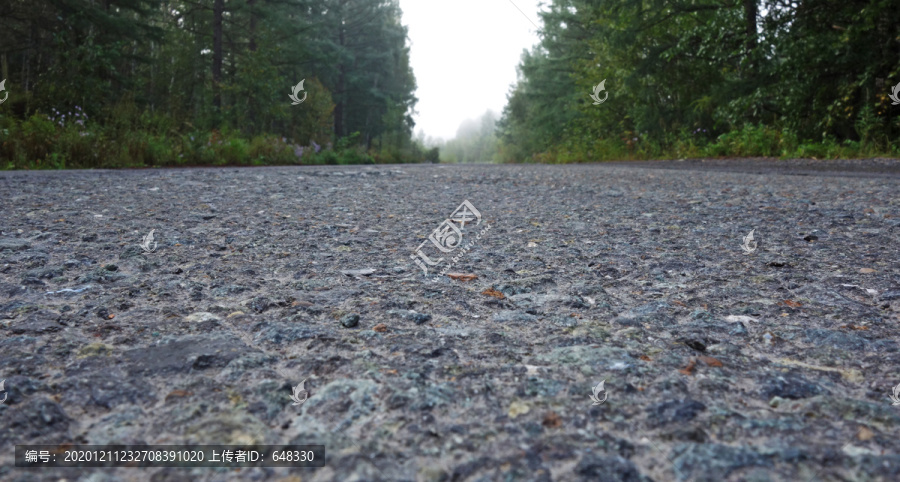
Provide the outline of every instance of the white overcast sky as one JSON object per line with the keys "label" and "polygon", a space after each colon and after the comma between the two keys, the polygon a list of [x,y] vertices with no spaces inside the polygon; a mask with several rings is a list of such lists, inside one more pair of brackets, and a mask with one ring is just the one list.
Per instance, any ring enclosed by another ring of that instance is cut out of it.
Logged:
{"label": "white overcast sky", "polygon": [[415,133],[422,129],[427,136],[448,140],[454,138],[459,125],[465,120],[478,118],[489,108],[499,115],[506,102],[506,95],[516,79],[515,68],[524,49],[529,49],[539,41],[534,24],[541,25],[537,14],[540,0],[400,0],[404,23],[407,27],[411,46],[411,61],[418,87],[416,94],[418,98]]}

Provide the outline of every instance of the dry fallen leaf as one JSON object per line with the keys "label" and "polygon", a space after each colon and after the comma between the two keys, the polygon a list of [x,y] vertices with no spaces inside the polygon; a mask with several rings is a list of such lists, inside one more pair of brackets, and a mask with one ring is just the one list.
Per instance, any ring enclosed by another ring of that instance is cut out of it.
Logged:
{"label": "dry fallen leaf", "polygon": [[387,327],[384,323],[380,323],[373,327],[373,331],[380,332],[386,332],[388,331]]}
{"label": "dry fallen leaf", "polygon": [[839,328],[846,328],[846,329],[862,331],[869,330],[869,327],[865,326],[855,325],[852,324],[848,325],[843,325]]}
{"label": "dry fallen leaf", "polygon": [[859,440],[863,441],[867,441],[873,438],[875,435],[873,431],[866,427],[862,427],[859,431],[857,436]]}
{"label": "dry fallen leaf", "polygon": [[698,358],[705,363],[707,365],[713,367],[721,367],[723,366],[722,362],[715,358],[707,356],[702,356]]}
{"label": "dry fallen leaf", "polygon": [[454,280],[463,281],[469,281],[477,279],[477,275],[473,274],[465,273],[447,273],[447,276]]}
{"label": "dry fallen leaf", "polygon": [[679,372],[685,375],[691,375],[694,368],[695,368],[696,364],[695,360],[691,359],[687,366],[684,368],[679,370]]}
{"label": "dry fallen leaf", "polygon": [[492,287],[483,291],[482,294],[485,295],[492,296],[499,299],[505,299],[505,295],[503,293],[496,290]]}
{"label": "dry fallen leaf", "polygon": [[796,308],[800,307],[803,305],[801,303],[791,300],[783,300],[783,304],[789,307]]}
{"label": "dry fallen leaf", "polygon": [[561,418],[556,413],[551,411],[546,414],[545,415],[541,424],[549,428],[557,428],[561,426],[562,422]]}
{"label": "dry fallen leaf", "polygon": [[858,271],[861,273],[866,274],[870,274],[875,272],[877,270],[870,268],[862,268]]}
{"label": "dry fallen leaf", "polygon": [[644,361],[651,361],[651,358],[649,356],[645,355],[642,355],[638,358]]}
{"label": "dry fallen leaf", "polygon": [[169,400],[170,398],[179,397],[186,397],[192,395],[192,392],[187,391],[183,390],[173,390],[166,396],[166,400]]}
{"label": "dry fallen leaf", "polygon": [[688,306],[687,305],[680,301],[676,299],[675,298],[672,302],[680,306],[684,307]]}

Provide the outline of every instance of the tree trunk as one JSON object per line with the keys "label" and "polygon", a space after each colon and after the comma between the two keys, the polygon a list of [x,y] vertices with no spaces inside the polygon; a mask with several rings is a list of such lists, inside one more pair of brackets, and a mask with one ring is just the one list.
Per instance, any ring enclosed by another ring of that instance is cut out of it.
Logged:
{"label": "tree trunk", "polygon": [[222,26],[223,20],[224,0],[214,0],[213,43],[213,59],[212,72],[214,96],[213,103],[217,111],[221,108],[221,93],[219,85],[221,81],[222,73],[223,54],[222,47]]}
{"label": "tree trunk", "polygon": [[[339,72],[338,83],[336,93],[336,103],[334,113],[334,125],[335,135],[338,139],[344,136],[344,125],[343,121],[344,111],[345,66],[343,62],[342,62],[339,68]],[[342,50],[343,49],[345,38],[344,32],[343,19],[341,19],[341,24],[339,28],[339,44]]]}
{"label": "tree trunk", "polygon": [[[254,8],[257,0],[248,0],[247,3],[249,10],[250,21],[249,26],[249,44],[248,48],[251,53],[257,50],[256,36],[257,20]],[[255,105],[256,103],[254,94],[252,92],[248,94],[248,122],[245,128],[252,133],[256,133],[256,116]]]}
{"label": "tree trunk", "polygon": [[745,21],[746,46],[747,54],[757,47],[757,29],[758,7],[757,0],[744,0],[743,2]]}
{"label": "tree trunk", "polygon": [[249,50],[254,53],[257,49],[256,38],[256,32],[257,20],[256,16],[254,12],[254,7],[256,3],[256,0],[248,0],[247,3],[249,7],[250,22],[249,27],[250,35],[249,46]]}

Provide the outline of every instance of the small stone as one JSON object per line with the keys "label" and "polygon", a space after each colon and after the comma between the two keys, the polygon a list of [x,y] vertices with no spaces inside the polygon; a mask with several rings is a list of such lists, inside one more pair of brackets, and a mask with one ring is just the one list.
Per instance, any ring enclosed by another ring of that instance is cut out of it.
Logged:
{"label": "small stone", "polygon": [[747,322],[751,322],[755,323],[759,321],[752,317],[744,315],[729,315],[724,318],[725,321],[735,323]]}
{"label": "small stone", "polygon": [[379,323],[381,324],[377,324],[373,329],[373,331],[380,332],[386,332],[388,331],[387,326],[383,323]]}
{"label": "small stone", "polygon": [[523,402],[515,401],[510,404],[508,411],[508,416],[511,418],[515,418],[520,415],[526,414],[530,412],[530,407]]}
{"label": "small stone", "polygon": [[690,338],[681,340],[685,345],[697,351],[701,352],[705,352],[707,347],[706,343],[698,339]]}
{"label": "small stone", "polygon": [[254,311],[258,313],[262,313],[269,309],[273,304],[268,298],[259,296],[252,299],[250,303],[250,308]]}
{"label": "small stone", "polygon": [[29,247],[29,243],[27,241],[15,238],[0,238],[0,250],[8,249],[11,250],[16,250],[25,249]]}
{"label": "small stone", "polygon": [[63,328],[58,322],[60,315],[46,310],[41,310],[30,314],[24,320],[14,323],[10,328],[13,334],[45,334],[59,331]]}
{"label": "small stone", "polygon": [[389,310],[387,314],[397,316],[404,320],[413,321],[415,324],[420,325],[430,320],[431,320],[431,315],[426,314],[418,313],[412,310]]}
{"label": "small stone", "polygon": [[706,405],[698,401],[690,399],[685,399],[681,400],[671,400],[651,406],[647,410],[655,421],[661,424],[674,423],[683,423],[694,419],[698,414],[706,409]]}
{"label": "small stone", "polygon": [[211,313],[207,312],[196,312],[184,318],[185,321],[190,322],[199,322],[214,321],[218,321],[218,317]]}
{"label": "small stone", "polygon": [[666,325],[671,323],[672,318],[667,311],[670,306],[666,301],[655,301],[629,310],[620,314],[612,320],[613,323],[626,326],[632,326],[639,327],[644,323],[648,323]]}
{"label": "small stone", "polygon": [[106,356],[110,355],[113,351],[113,347],[102,343],[93,343],[88,345],[87,345],[78,350],[77,358],[85,358],[99,356]]}
{"label": "small stone", "polygon": [[788,374],[790,375],[779,376],[765,381],[762,387],[762,392],[765,397],[771,400],[774,397],[779,397],[783,399],[797,399],[808,398],[819,394],[823,392],[822,388],[816,384],[798,375]]}
{"label": "small stone", "polygon": [[340,321],[343,326],[347,328],[352,328],[357,326],[360,318],[358,314],[348,314],[343,316]]}
{"label": "small stone", "polygon": [[119,256],[120,259],[125,259],[134,258],[141,255],[145,253],[144,249],[139,246],[133,245],[128,245]]}
{"label": "small stone", "polygon": [[513,322],[532,322],[537,321],[537,317],[533,315],[524,312],[511,310],[504,310],[496,313],[492,316],[492,321],[504,323]]}

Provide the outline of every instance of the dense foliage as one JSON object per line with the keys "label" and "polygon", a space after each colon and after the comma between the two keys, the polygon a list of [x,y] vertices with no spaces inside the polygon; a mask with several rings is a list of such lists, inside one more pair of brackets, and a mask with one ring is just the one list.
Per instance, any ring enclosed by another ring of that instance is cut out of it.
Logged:
{"label": "dense foliage", "polygon": [[[407,34],[397,0],[9,0],[0,13],[0,66],[9,98],[0,107],[0,168],[31,167],[101,167],[158,165],[304,163],[401,162],[424,160],[426,152],[411,139],[416,83],[410,66]],[[288,96],[302,79],[307,97],[301,105],[292,105]]]}
{"label": "dense foliage", "polygon": [[[507,161],[539,160],[555,162],[672,156],[733,155],[789,156],[845,156],[883,154],[900,155],[900,105],[893,105],[889,95],[900,79],[900,1],[760,0],[552,0],[542,14],[542,42],[521,57],[518,82],[512,90],[498,127],[500,157]],[[589,93],[604,79],[608,100],[595,106]]]}

